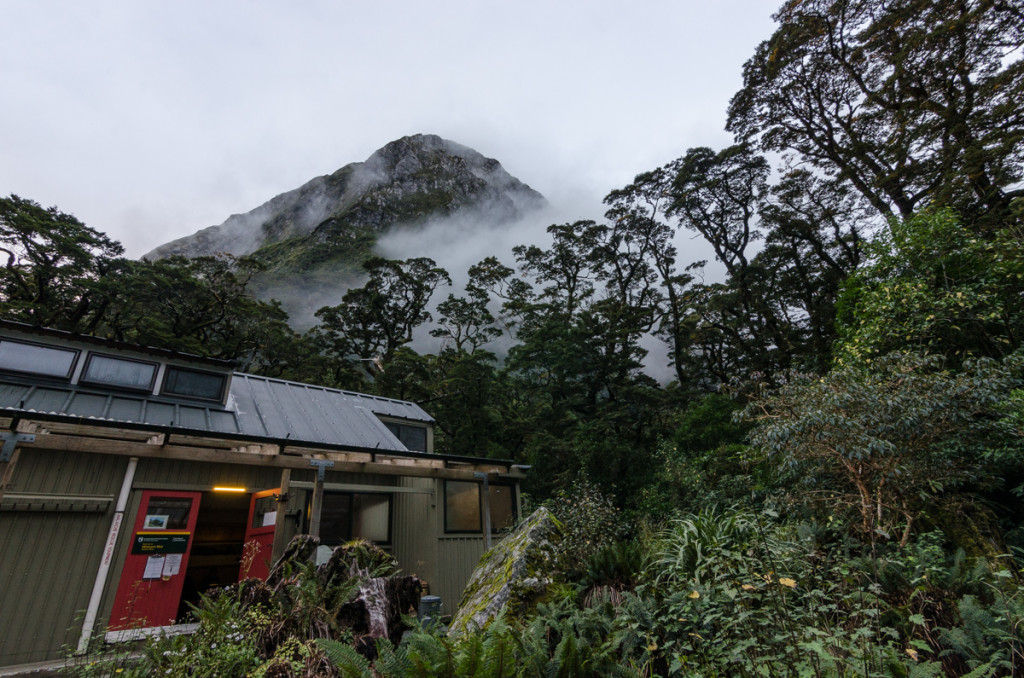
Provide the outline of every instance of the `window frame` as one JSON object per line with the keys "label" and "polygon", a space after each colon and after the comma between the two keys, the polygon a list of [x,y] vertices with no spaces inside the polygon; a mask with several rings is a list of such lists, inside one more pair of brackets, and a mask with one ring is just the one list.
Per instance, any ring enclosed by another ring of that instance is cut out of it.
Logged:
{"label": "window frame", "polygon": [[[350,500],[349,521],[348,529],[349,537],[338,542],[339,545],[353,539],[366,539],[372,543],[384,547],[391,547],[393,542],[394,494],[389,492],[360,492],[349,490],[334,490],[324,489],[324,494],[348,496]],[[382,497],[386,497],[388,510],[387,525],[387,541],[380,541],[372,540],[354,534],[355,512],[353,508],[355,495]],[[311,520],[311,515],[313,494],[313,490],[307,490],[302,529],[307,533]],[[319,535],[323,545],[323,536]]]}
{"label": "window frame", "polygon": [[0,367],[0,371],[23,376],[70,382],[80,361],[82,350],[68,347],[60,347],[43,343],[5,337],[0,337],[0,345],[4,342],[26,346],[41,348],[59,352],[73,354],[68,371],[62,376],[37,372],[29,370],[19,370],[14,368]]}
{"label": "window frame", "polygon": [[[443,528],[444,534],[485,535],[483,524],[484,518],[482,494],[483,482],[471,480],[446,480],[444,482],[444,505]],[[479,528],[475,530],[459,530],[449,529],[449,510],[448,495],[450,483],[469,483],[477,486],[477,506],[479,522]],[[490,500],[490,488],[497,486],[509,488],[513,519],[518,522],[519,512],[517,488],[517,483],[510,481],[489,481],[488,494]],[[491,535],[502,534],[508,531],[508,528],[495,526],[492,516]]]}
{"label": "window frame", "polygon": [[[78,384],[97,387],[129,391],[139,393],[151,393],[158,378],[161,366],[159,362],[130,358],[99,352],[90,351],[87,356],[78,380]],[[87,374],[94,357],[106,358],[124,362],[128,362],[152,366],[154,370],[148,386],[144,387],[104,382],[88,379]]]}
{"label": "window frame", "polygon": [[[160,395],[171,398],[180,398],[208,402],[222,403],[229,384],[229,374],[206,370],[202,370],[173,364],[166,364],[164,370],[160,391]],[[176,371],[217,377],[221,379],[221,384],[218,397],[213,398],[201,396],[180,394],[168,391],[167,387],[172,371]]]}
{"label": "window frame", "polygon": [[[429,453],[430,439],[429,426],[425,424],[416,424],[405,421],[400,421],[392,419],[383,419],[382,422],[389,431],[408,451]],[[423,450],[410,448],[403,439],[402,432],[403,429],[414,429],[423,433]],[[398,429],[396,433],[393,427]]]}

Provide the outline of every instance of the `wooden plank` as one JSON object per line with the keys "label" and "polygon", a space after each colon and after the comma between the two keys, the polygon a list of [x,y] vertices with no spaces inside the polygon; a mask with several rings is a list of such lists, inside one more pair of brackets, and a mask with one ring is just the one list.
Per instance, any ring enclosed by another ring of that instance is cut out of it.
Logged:
{"label": "wooden plank", "polygon": [[54,421],[42,422],[27,420],[20,420],[19,427],[22,422],[33,425],[50,433],[66,435],[85,436],[98,438],[139,441],[144,441],[150,438],[154,433],[143,431],[118,427],[93,426],[80,424]]}
{"label": "wooden plank", "polygon": [[399,466],[420,466],[432,468],[445,468],[444,459],[430,459],[403,457],[387,456],[377,455],[376,460],[377,463],[394,465]]}
{"label": "wooden plank", "polygon": [[[346,452],[338,451],[332,453],[331,459],[338,461],[365,462],[371,462],[373,457],[369,452]],[[282,448],[281,454],[306,457],[311,457],[324,454],[324,449],[299,446],[287,445]]]}
{"label": "wooden plank", "polygon": [[320,535],[320,527],[324,489],[324,481],[320,479],[318,475],[314,483],[310,512],[310,521],[309,534],[318,539]]}
{"label": "wooden plank", "polygon": [[228,449],[236,446],[238,444],[223,438],[206,437],[171,433],[167,439],[167,444]]}
{"label": "wooden plank", "polygon": [[[275,468],[309,469],[309,457],[303,456],[254,454],[226,449],[172,445],[157,446],[139,442],[50,434],[38,434],[34,443],[20,443],[18,447],[118,455],[202,462],[213,462],[252,465]],[[413,466],[399,466],[381,463],[345,461],[346,453],[320,452],[312,457],[336,461],[331,472],[378,474],[382,475],[470,480],[474,479],[473,466],[465,469],[436,468],[427,465]],[[505,474],[488,471],[496,476]]]}
{"label": "wooden plank", "polygon": [[285,533],[285,524],[287,516],[288,501],[283,500],[289,496],[291,485],[291,469],[282,469],[281,474],[278,505],[275,521],[275,530],[271,556],[271,563],[274,564],[283,553],[286,546]]}
{"label": "wooden plank", "polygon": [[37,422],[25,420],[20,420],[17,425],[16,430],[19,433],[31,434],[48,432],[48,430],[41,427]]}
{"label": "wooden plank", "polygon": [[0,463],[0,500],[4,498],[5,491],[12,479],[14,471],[21,453],[20,446],[15,448],[9,461]]}
{"label": "wooden plank", "polygon": [[[433,495],[435,491],[431,488],[426,488],[408,487],[393,485],[374,485],[354,483],[339,483],[325,482],[324,485],[325,490],[333,491],[354,492],[363,492],[409,494],[418,494]],[[291,487],[301,489],[312,489],[314,486],[314,482],[300,481],[291,481]]]}
{"label": "wooden plank", "polygon": [[232,451],[236,452],[260,455],[277,455],[280,451],[280,446],[267,444],[249,444],[230,448]]}

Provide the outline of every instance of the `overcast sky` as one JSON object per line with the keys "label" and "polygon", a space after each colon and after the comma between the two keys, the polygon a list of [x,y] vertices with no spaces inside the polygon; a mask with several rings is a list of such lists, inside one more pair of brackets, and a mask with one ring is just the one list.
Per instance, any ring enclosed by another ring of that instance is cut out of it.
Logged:
{"label": "overcast sky", "polygon": [[0,195],[16,194],[70,213],[123,243],[131,256],[253,208],[280,193],[370,155],[377,148],[408,133],[435,133],[498,159],[508,171],[547,196],[564,213],[578,211],[581,218],[599,216],[603,195],[698,145],[720,147],[731,142],[723,128],[728,100],[740,86],[742,64],[774,29],[770,17],[781,0],[547,1],[285,1],[0,0]]}

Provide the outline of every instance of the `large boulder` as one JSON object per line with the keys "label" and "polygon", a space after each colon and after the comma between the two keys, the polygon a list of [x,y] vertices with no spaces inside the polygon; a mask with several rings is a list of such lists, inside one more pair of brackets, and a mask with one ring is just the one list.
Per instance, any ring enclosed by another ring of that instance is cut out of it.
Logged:
{"label": "large boulder", "polygon": [[521,617],[543,599],[558,573],[558,546],[563,536],[562,526],[548,509],[540,507],[512,533],[483,555],[465,590],[448,632],[453,637],[484,628],[504,609],[510,617]]}

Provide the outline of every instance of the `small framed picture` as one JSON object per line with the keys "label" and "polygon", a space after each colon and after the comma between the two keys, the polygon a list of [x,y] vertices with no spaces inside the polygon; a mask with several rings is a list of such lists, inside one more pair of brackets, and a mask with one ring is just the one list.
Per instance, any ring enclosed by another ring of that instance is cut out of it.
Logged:
{"label": "small framed picture", "polygon": [[167,515],[158,515],[150,514],[146,516],[144,523],[143,529],[166,529],[167,527],[169,516]]}

